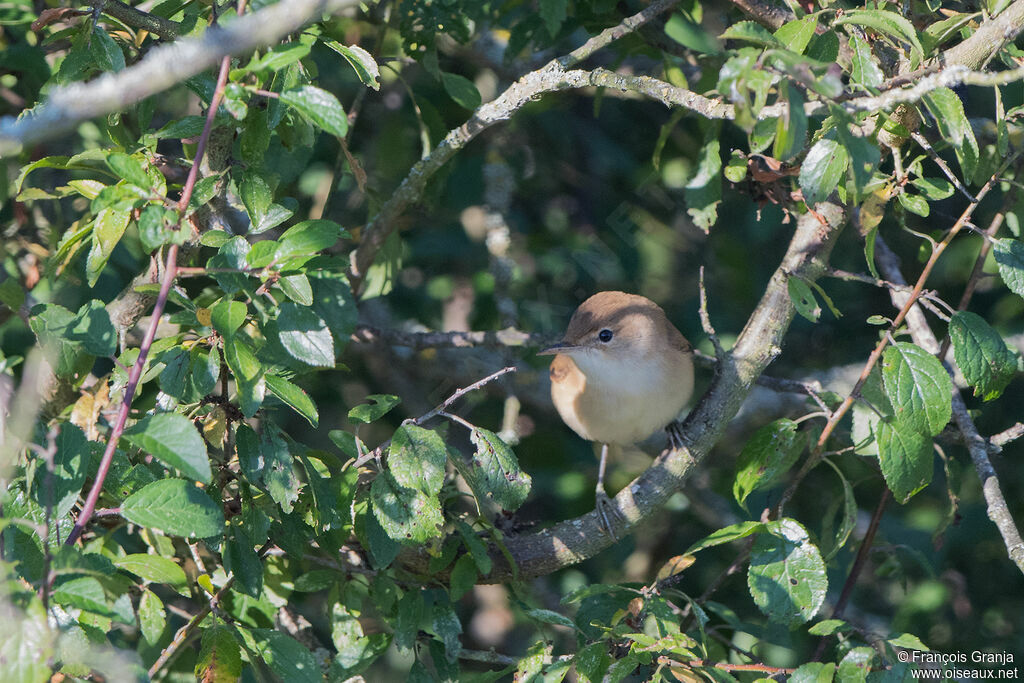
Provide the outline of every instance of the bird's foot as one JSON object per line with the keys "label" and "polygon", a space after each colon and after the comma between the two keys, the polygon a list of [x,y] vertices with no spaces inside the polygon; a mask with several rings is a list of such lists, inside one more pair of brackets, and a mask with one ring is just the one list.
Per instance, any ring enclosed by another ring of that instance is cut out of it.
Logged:
{"label": "bird's foot", "polygon": [[608,534],[615,543],[618,540],[611,522],[612,519],[622,519],[614,504],[602,486],[598,486],[595,492],[595,498],[596,508],[600,518],[602,531]]}
{"label": "bird's foot", "polygon": [[679,450],[685,447],[685,440],[683,434],[683,424],[677,420],[673,420],[665,428],[668,438],[669,446],[671,450]]}

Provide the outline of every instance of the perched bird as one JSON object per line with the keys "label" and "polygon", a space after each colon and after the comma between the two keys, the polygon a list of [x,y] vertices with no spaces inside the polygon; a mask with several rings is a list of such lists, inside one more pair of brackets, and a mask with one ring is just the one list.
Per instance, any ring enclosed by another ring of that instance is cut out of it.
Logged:
{"label": "perched bird", "polygon": [[571,318],[562,342],[541,351],[539,355],[556,354],[550,366],[551,397],[563,421],[582,438],[603,444],[595,496],[604,529],[614,537],[608,514],[616,514],[603,484],[609,445],[629,446],[643,440],[655,432],[672,424],[693,393],[693,355],[691,346],[658,305],[645,297],[617,291],[605,291],[593,295],[580,305]]}

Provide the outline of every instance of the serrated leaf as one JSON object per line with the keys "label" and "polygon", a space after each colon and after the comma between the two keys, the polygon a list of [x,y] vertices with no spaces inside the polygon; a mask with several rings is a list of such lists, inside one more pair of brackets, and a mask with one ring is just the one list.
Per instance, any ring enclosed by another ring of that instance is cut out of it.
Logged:
{"label": "serrated leaf", "polygon": [[804,109],[805,99],[800,89],[786,81],[780,84],[779,100],[787,103],[786,114],[778,119],[772,156],[777,159],[785,161],[794,157],[802,150],[806,142],[808,126],[807,117]]}
{"label": "serrated leaf", "polygon": [[720,145],[718,138],[719,125],[712,125],[706,132],[707,137],[701,149],[694,173],[683,190],[688,213],[695,224],[706,233],[717,220],[717,207],[721,200],[722,192]]}
{"label": "serrated leaf", "polygon": [[418,490],[429,496],[435,496],[439,493],[444,480],[447,453],[445,443],[436,432],[411,424],[399,426],[395,432],[388,450],[388,468],[400,486]]}
{"label": "serrated leaf", "polygon": [[89,287],[95,286],[111,254],[125,232],[131,216],[130,208],[109,207],[103,209],[98,213],[94,222],[92,247],[87,258],[86,271]]}
{"label": "serrated leaf", "polygon": [[313,294],[310,282],[307,276],[302,273],[280,277],[277,284],[289,299],[302,306],[311,306],[313,302]]}
{"label": "serrated leaf", "polygon": [[903,192],[897,196],[898,201],[907,211],[926,218],[930,212],[929,206],[927,202],[923,197]]}
{"label": "serrated leaf", "polygon": [[323,40],[322,42],[328,47],[344,57],[353,69],[362,83],[375,90],[380,90],[379,75],[379,67],[370,53],[357,45],[345,46],[333,40]]}
{"label": "serrated leaf", "polygon": [[74,506],[85,482],[89,467],[91,452],[88,441],[83,431],[73,424],[63,423],[55,441],[56,450],[54,454],[52,477],[47,471],[46,465],[41,462],[37,467],[32,488],[32,497],[44,510],[48,504],[52,506],[52,517],[59,519],[68,514]]}
{"label": "serrated leaf", "polygon": [[266,384],[272,393],[306,419],[314,429],[318,427],[318,412],[315,404],[309,396],[302,388],[279,376],[268,373],[265,377]]}
{"label": "serrated leaf", "polygon": [[722,41],[730,39],[750,43],[764,47],[782,47],[782,43],[764,27],[753,21],[740,21],[729,26],[719,37]]}
{"label": "serrated leaf", "polygon": [[304,42],[294,41],[279,44],[266,51],[263,55],[253,58],[244,69],[248,71],[277,71],[302,59],[310,53],[311,45]]}
{"label": "serrated leaf", "polygon": [[733,494],[738,503],[742,506],[749,494],[756,490],[771,487],[789,470],[796,461],[803,447],[803,440],[797,432],[798,423],[788,419],[780,419],[762,427],[755,433],[743,448],[737,462],[737,472],[733,486]]}
{"label": "serrated leaf", "polygon": [[815,15],[808,15],[800,19],[795,19],[787,22],[774,32],[774,36],[778,42],[789,50],[797,54],[803,54],[814,35],[819,21]]}
{"label": "serrated leaf", "polygon": [[298,256],[311,256],[335,244],[339,238],[349,237],[348,233],[339,225],[332,221],[321,219],[302,221],[285,231],[278,240],[279,245],[277,253],[277,258],[279,262]]}
{"label": "serrated leaf", "polygon": [[137,613],[141,632],[146,642],[152,645],[158,642],[166,625],[165,609],[161,599],[148,589],[143,589]]}
{"label": "serrated leaf", "polygon": [[129,183],[144,189],[148,189],[152,186],[150,180],[142,164],[136,159],[130,155],[119,152],[113,152],[107,156],[105,160],[107,164],[115,174]]}
{"label": "serrated leaf", "polygon": [[267,422],[259,435],[258,443],[259,455],[262,462],[262,469],[260,476],[272,498],[286,514],[291,512],[299,494],[302,484],[295,472],[291,453],[281,431],[275,424]]}
{"label": "serrated leaf", "polygon": [[864,683],[867,679],[869,673],[876,658],[876,654],[873,648],[865,646],[861,646],[852,649],[845,654],[839,664],[837,671],[838,679],[844,683]]}
{"label": "serrated leaf", "polygon": [[187,579],[185,573],[181,567],[170,559],[161,556],[142,553],[137,553],[113,558],[114,565],[136,575],[147,582],[167,584],[179,592],[187,595]]}
{"label": "serrated leaf", "polygon": [[401,399],[397,396],[380,394],[373,394],[366,397],[367,403],[357,405],[348,412],[348,419],[361,423],[368,424],[378,419],[392,410],[393,408],[401,403]]}
{"label": "serrated leaf", "polygon": [[814,616],[823,604],[828,585],[825,565],[820,553],[801,524],[791,519],[782,519],[764,524],[764,533],[759,535],[753,544],[748,575],[748,586],[756,604],[772,622],[793,626],[806,622]]}
{"label": "serrated leaf", "polygon": [[877,89],[884,82],[884,76],[872,52],[870,45],[854,34],[850,38],[851,60],[851,76],[854,82],[871,89]]}
{"label": "serrated leaf", "polygon": [[323,679],[320,668],[310,650],[288,635],[271,629],[253,629],[252,635],[256,645],[256,650],[270,669],[281,679],[294,683],[321,683]]}
{"label": "serrated leaf", "polygon": [[240,679],[242,670],[241,647],[233,635],[230,628],[222,624],[218,624],[204,630],[202,636],[200,653],[196,661],[194,671],[197,681],[204,683],[231,683]]}
{"label": "serrated leaf", "polygon": [[955,360],[968,382],[975,389],[974,393],[987,401],[998,397],[1016,374],[1018,362],[1017,356],[1006,344],[1000,335],[981,317],[973,313],[961,311],[953,314],[949,324],[949,332],[953,347]]}
{"label": "serrated leaf", "polygon": [[220,299],[210,310],[212,327],[222,336],[230,339],[245,321],[248,311],[246,304],[240,301],[234,301],[227,299]]}
{"label": "serrated leaf", "polygon": [[224,530],[224,518],[222,509],[203,491],[189,481],[178,479],[164,479],[147,485],[124,500],[121,507],[121,514],[126,520],[144,527],[150,527],[175,536],[206,538],[219,536]]}
{"label": "serrated leaf", "polygon": [[465,109],[472,111],[481,105],[481,97],[476,87],[473,82],[461,75],[452,73],[445,72],[441,74],[442,83],[446,92],[457,104]]}
{"label": "serrated leaf", "polygon": [[724,527],[713,532],[701,540],[693,544],[685,551],[683,555],[691,555],[701,550],[748,537],[752,534],[762,532],[765,525],[761,522],[746,521]]}
{"label": "serrated leaf", "polygon": [[476,428],[471,431],[471,439],[476,447],[476,452],[469,470],[472,485],[497,502],[504,510],[513,511],[519,508],[528,496],[532,483],[531,477],[521,470],[517,459],[512,449],[494,433],[480,428]]}
{"label": "serrated leaf", "polygon": [[953,147],[963,173],[964,180],[970,182],[978,165],[979,157],[979,147],[962,102],[953,90],[943,87],[931,91],[922,99],[934,119],[941,136]]}
{"label": "serrated leaf", "polygon": [[383,471],[375,478],[371,486],[370,496],[374,516],[390,538],[401,543],[422,543],[441,536],[443,520],[440,505],[436,495],[428,495],[416,489],[407,488],[400,485],[389,471]]}
{"label": "serrated leaf", "polygon": [[348,119],[341,104],[333,94],[325,90],[309,85],[305,85],[280,92],[280,101],[291,106],[306,116],[318,127],[330,134],[343,138],[348,132]]}
{"label": "serrated leaf", "polygon": [[930,201],[939,201],[947,198],[953,195],[955,191],[953,184],[947,180],[942,178],[931,178],[920,177],[912,179],[911,183],[916,188]]}
{"label": "serrated leaf", "polygon": [[813,145],[804,160],[798,178],[805,202],[810,207],[826,199],[838,186],[849,164],[849,156],[847,150],[838,141],[823,137]]}
{"label": "serrated leaf", "polygon": [[843,13],[833,24],[833,26],[852,24],[872,29],[906,43],[911,46],[911,69],[917,68],[923,58],[923,49],[916,30],[911,22],[900,14],[883,10],[852,10]]}
{"label": "serrated leaf", "polygon": [[1009,289],[1020,296],[1024,297],[1024,242],[1011,238],[1001,238],[996,241],[993,250],[993,255],[998,267],[1000,275]]}
{"label": "serrated leaf", "polygon": [[945,427],[951,416],[952,381],[940,362],[932,355],[915,345],[907,342],[898,342],[885,350],[882,363],[883,387],[893,407],[896,420],[925,435],[936,435]]}
{"label": "serrated leaf", "polygon": [[822,310],[815,297],[812,289],[803,279],[794,276],[787,279],[787,289],[791,300],[797,313],[811,322],[817,322],[821,315]]}
{"label": "serrated leaf", "polygon": [[809,662],[800,666],[793,672],[788,680],[788,683],[831,683],[834,677],[836,669],[836,664],[832,662],[825,663],[819,662]]}
{"label": "serrated leaf", "polygon": [[904,503],[931,481],[933,470],[932,443],[929,437],[895,420],[879,420],[874,427],[880,466],[887,485],[898,502]]}
{"label": "serrated leaf", "polygon": [[188,418],[176,413],[160,413],[145,417],[124,431],[123,437],[133,445],[169,466],[179,470],[188,477],[208,484],[212,477],[205,441]]}
{"label": "serrated leaf", "polygon": [[277,320],[280,343],[292,357],[311,366],[330,367],[335,366],[335,354],[332,336],[324,321],[310,308],[299,306],[290,301],[282,303]]}

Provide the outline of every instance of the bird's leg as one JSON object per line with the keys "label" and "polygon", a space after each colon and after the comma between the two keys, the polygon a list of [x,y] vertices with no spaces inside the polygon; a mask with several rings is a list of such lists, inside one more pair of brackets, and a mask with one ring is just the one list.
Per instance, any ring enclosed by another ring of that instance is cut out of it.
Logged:
{"label": "bird's leg", "polygon": [[620,516],[613,504],[604,487],[604,479],[607,457],[609,448],[607,444],[602,444],[597,483],[595,491],[595,498],[596,508],[600,516],[602,529],[616,542],[617,539],[611,524],[611,518],[619,518]]}
{"label": "bird's leg", "polygon": [[682,423],[677,420],[674,420],[665,427],[668,437],[669,446],[671,450],[679,450],[685,447],[685,442],[683,434],[683,428]]}

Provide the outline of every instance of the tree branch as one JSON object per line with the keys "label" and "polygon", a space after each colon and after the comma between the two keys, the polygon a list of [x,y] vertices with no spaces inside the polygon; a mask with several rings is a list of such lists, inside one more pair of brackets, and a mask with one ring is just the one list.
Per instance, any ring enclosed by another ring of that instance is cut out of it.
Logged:
{"label": "tree branch", "polygon": [[961,65],[974,69],[981,68],[1009,42],[1014,40],[1024,28],[1024,0],[1016,0],[996,17],[988,19],[968,38],[947,50],[940,59],[943,63],[949,65]]}
{"label": "tree branch", "polygon": [[218,64],[223,57],[247,53],[257,48],[274,43],[284,36],[297,30],[326,13],[333,13],[358,4],[357,0],[289,0],[240,17],[223,27],[210,27],[199,38],[187,38],[151,50],[145,58],[131,67],[116,73],[107,73],[88,83],[77,83],[53,89],[46,102],[17,118],[5,117],[0,121],[0,157],[11,156],[36,143],[59,136],[85,120],[117,111],[166,89]]}
{"label": "tree branch", "polygon": [[[759,376],[781,351],[782,340],[795,313],[787,288],[788,278],[795,275],[813,282],[823,273],[829,255],[845,221],[842,210],[833,204],[819,204],[815,210],[827,221],[824,225],[811,213],[801,216],[785,257],[769,282],[760,303],[751,315],[735,346],[725,357],[712,385],[685,421],[682,434],[689,447],[663,452],[646,471],[616,495],[612,502],[617,513],[611,516],[614,536],[620,538],[632,531],[663,506],[666,500],[681,488],[688,475],[700,464],[723,434]],[[502,552],[492,548],[493,572],[482,580],[493,583],[541,576],[592,557],[612,545],[612,537],[602,531],[600,513],[593,511],[581,517],[565,521],[535,533],[508,537],[505,544],[516,565],[515,571]],[[409,567],[426,572],[429,558],[422,550],[411,549],[404,559]]]}
{"label": "tree branch", "polygon": [[505,120],[541,93],[594,85],[585,81],[583,71],[577,72],[575,84],[568,82],[566,69],[589,57],[595,52],[643,25],[659,14],[674,6],[678,0],[657,0],[638,13],[623,20],[619,25],[605,30],[572,52],[549,63],[540,69],[527,74],[511,85],[495,99],[480,106],[464,124],[450,131],[431,153],[417,163],[365,227],[359,245],[350,256],[349,278],[354,292],[359,291],[368,269],[382,246],[395,227],[397,217],[420,199],[427,183],[456,153],[484,130],[497,123]]}
{"label": "tree branch", "polygon": [[127,25],[136,28],[143,29],[165,39],[175,39],[180,35],[182,28],[178,23],[150,13],[144,12],[117,0],[86,0],[84,4],[98,9]]}

